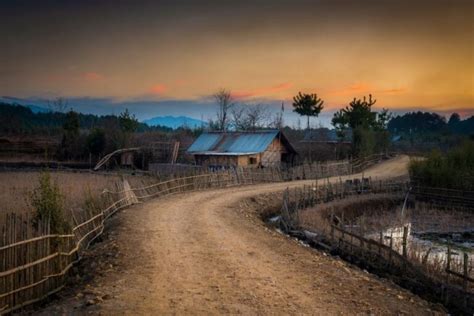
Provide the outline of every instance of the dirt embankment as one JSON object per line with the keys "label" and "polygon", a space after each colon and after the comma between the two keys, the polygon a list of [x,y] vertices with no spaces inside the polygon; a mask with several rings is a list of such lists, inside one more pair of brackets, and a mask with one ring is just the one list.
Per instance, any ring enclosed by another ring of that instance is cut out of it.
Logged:
{"label": "dirt embankment", "polygon": [[[111,254],[107,260],[100,256],[93,260],[100,267],[105,262],[111,262],[110,266],[105,265],[93,279],[69,292],[65,298],[43,309],[42,314],[59,313],[140,314],[303,314],[433,314],[433,307],[413,294],[337,259],[303,246],[298,242],[267,228],[260,218],[259,202],[264,209],[268,205],[255,197],[305,183],[301,182],[269,184],[190,193],[172,196],[132,207],[120,213],[112,219],[113,231],[103,245],[110,243],[114,245],[117,255]],[[392,164],[406,164],[403,157],[375,168],[364,174],[382,177],[386,170],[397,169]],[[269,195],[269,203],[278,203],[279,196]]]}

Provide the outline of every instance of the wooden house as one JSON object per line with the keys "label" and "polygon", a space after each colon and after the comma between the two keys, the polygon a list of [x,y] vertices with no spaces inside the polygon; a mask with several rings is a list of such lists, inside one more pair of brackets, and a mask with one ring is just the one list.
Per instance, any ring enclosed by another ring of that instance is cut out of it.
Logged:
{"label": "wooden house", "polygon": [[292,164],[297,153],[282,132],[277,130],[261,130],[252,132],[205,132],[198,137],[192,145],[188,148],[187,152],[194,156],[196,164],[211,167],[225,167],[248,166],[262,167],[273,166],[278,166],[282,164]]}

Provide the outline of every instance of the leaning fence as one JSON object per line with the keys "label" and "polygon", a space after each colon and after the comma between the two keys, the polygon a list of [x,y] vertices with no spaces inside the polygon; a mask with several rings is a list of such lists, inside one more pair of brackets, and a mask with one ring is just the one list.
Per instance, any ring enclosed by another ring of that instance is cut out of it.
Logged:
{"label": "leaning fence", "polygon": [[[472,314],[474,310],[474,292],[473,263],[467,252],[459,254],[459,249],[455,250],[448,244],[445,261],[429,262],[431,248],[423,252],[418,252],[408,246],[408,226],[404,226],[400,232],[400,241],[388,232],[372,233],[372,238],[362,232],[363,223],[350,223],[344,220],[344,212],[335,217],[333,206],[322,206],[321,204],[337,200],[342,200],[355,196],[370,195],[374,197],[381,195],[403,201],[408,191],[417,192],[426,192],[419,199],[426,202],[426,193],[440,194],[439,190],[429,189],[423,191],[421,187],[414,191],[411,183],[405,180],[373,181],[369,179],[355,179],[358,181],[348,180],[344,182],[307,185],[284,191],[279,223],[281,229],[292,235],[306,240],[312,244],[334,252],[353,261],[361,263],[375,272],[388,277],[406,287],[442,303],[456,311]],[[324,207],[331,208],[331,217],[326,216],[316,217],[320,222],[316,230],[301,223],[301,211],[317,206],[320,213]],[[466,200],[459,199],[461,192],[451,192],[464,208],[470,206],[470,197]]]}
{"label": "leaning fence", "polygon": [[74,264],[80,260],[84,250],[96,239],[102,234],[106,220],[119,210],[138,202],[153,198],[161,197],[175,193],[260,183],[277,182],[299,179],[322,178],[347,174],[352,172],[350,161],[311,164],[300,169],[291,170],[274,167],[261,169],[238,168],[209,173],[197,172],[193,170],[196,174],[172,179],[137,188],[131,188],[125,180],[112,191],[104,191],[103,198],[106,207],[99,211],[93,211],[71,212],[72,230],[66,234],[52,234],[50,228],[50,223],[46,221],[38,223],[34,229],[31,224],[32,220],[28,215],[8,214],[1,232],[0,243],[0,314],[5,314],[22,308],[27,305],[40,301],[62,289],[65,283],[68,272]]}

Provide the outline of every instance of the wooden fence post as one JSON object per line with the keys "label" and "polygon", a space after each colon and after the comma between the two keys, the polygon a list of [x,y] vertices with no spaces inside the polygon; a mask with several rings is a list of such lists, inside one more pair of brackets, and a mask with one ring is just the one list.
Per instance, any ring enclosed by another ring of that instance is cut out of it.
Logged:
{"label": "wooden fence post", "polygon": [[331,222],[330,221],[331,228],[331,240],[334,241],[334,214],[332,210],[331,215],[331,220],[330,218]]}
{"label": "wooden fence post", "polygon": [[463,276],[464,274],[463,283],[463,288],[465,292],[467,292],[468,286],[468,276],[469,278],[468,269],[468,255],[465,251],[464,253],[463,264]]}
{"label": "wooden fence post", "polygon": [[389,259],[389,263],[390,265],[392,264],[392,260],[393,244],[393,233],[391,233],[390,238],[390,246]]}
{"label": "wooden fence post", "polygon": [[382,250],[381,245],[385,244],[383,242],[383,233],[381,230],[379,237],[379,241],[380,245],[379,246],[379,256],[380,256],[382,251],[381,248]]}
{"label": "wooden fence post", "polygon": [[[447,253],[446,272],[446,285],[450,284],[449,283],[450,270],[451,260],[451,248],[449,242],[447,248]],[[446,305],[449,301],[449,298],[448,287],[446,287],[445,290],[445,294],[444,301]]]}
{"label": "wooden fence post", "polygon": [[407,243],[408,231],[408,227],[405,225],[403,228],[403,236],[402,247],[403,247],[402,251],[403,257],[407,258]]}

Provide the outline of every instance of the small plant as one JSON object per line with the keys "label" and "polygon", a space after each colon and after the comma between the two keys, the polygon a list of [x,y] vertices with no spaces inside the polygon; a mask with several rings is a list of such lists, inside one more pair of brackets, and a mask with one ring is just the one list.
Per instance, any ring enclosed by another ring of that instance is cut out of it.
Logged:
{"label": "small plant", "polygon": [[39,177],[39,184],[33,191],[30,198],[31,200],[31,204],[35,211],[35,216],[33,220],[33,223],[37,228],[40,222],[50,222],[50,232],[53,234],[59,234],[67,232],[70,230],[70,226],[65,220],[63,212],[63,196],[60,191],[59,187],[56,183],[52,182],[50,174],[47,172],[42,172]]}

